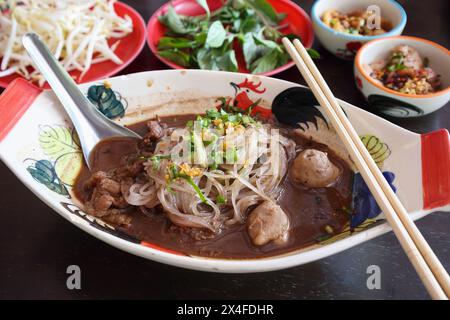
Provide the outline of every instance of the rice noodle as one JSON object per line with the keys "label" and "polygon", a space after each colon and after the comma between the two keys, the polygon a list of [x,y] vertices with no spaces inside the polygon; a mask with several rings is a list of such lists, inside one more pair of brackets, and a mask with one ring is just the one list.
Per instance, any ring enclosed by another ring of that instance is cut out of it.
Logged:
{"label": "rice noodle", "polygon": [[153,181],[143,184],[134,183],[129,189],[128,192],[124,193],[124,197],[127,202],[132,205],[139,206],[148,204],[149,202],[153,202],[156,197],[156,187]]}
{"label": "rice noodle", "polygon": [[166,191],[164,188],[160,188],[157,193],[158,198],[161,204],[164,208],[170,220],[174,223],[180,226],[186,227],[201,228],[205,228],[215,232],[214,226],[210,224],[208,220],[198,216],[189,214],[185,214],[179,211],[176,205],[176,201],[175,196]]}
{"label": "rice noodle", "polygon": [[[279,186],[287,171],[287,164],[295,155],[295,143],[291,140],[280,135],[271,133],[272,125],[264,125],[250,125],[245,128],[245,132],[230,132],[231,136],[237,137],[236,143],[242,142],[246,147],[239,150],[239,157],[246,160],[242,163],[229,163],[219,164],[217,168],[211,169],[204,165],[205,157],[201,157],[202,163],[193,166],[201,169],[193,179],[207,201],[202,201],[198,194],[186,180],[180,178],[170,182],[167,177],[168,167],[174,161],[162,158],[156,164],[151,161],[146,161],[144,165],[148,183],[131,185],[125,199],[132,205],[161,204],[168,217],[173,223],[183,227],[204,228],[218,233],[223,222],[227,225],[244,222],[249,208],[263,201],[275,201],[281,190]],[[186,143],[186,136],[174,131],[169,131],[166,135],[162,137],[156,145],[154,154],[161,157],[176,154],[183,149],[181,144]],[[242,136],[250,137],[246,146],[243,142]],[[218,137],[219,143],[225,142],[225,136]],[[219,204],[218,198],[222,199]]]}

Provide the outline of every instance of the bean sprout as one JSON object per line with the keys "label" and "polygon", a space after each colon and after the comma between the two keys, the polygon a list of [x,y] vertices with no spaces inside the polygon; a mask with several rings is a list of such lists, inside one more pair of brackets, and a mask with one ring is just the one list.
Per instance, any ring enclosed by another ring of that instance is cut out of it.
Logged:
{"label": "bean sprout", "polygon": [[67,71],[77,70],[81,72],[77,81],[81,81],[92,65],[98,63],[106,61],[112,61],[117,64],[124,63],[115,52],[120,40],[111,43],[111,39],[120,39],[130,34],[133,30],[133,24],[130,16],[119,17],[114,10],[114,0],[8,0],[5,7],[0,12],[0,56],[2,60],[0,66],[0,77],[4,77],[12,74],[17,73],[29,80],[36,81],[41,87],[45,82],[39,71],[33,69],[33,65],[21,43],[22,36],[28,32],[36,32]]}

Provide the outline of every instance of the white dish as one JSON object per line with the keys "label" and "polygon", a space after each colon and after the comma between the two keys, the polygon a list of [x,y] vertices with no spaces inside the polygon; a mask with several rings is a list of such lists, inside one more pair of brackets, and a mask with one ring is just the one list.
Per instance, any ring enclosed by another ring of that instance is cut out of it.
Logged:
{"label": "white dish", "polygon": [[[70,121],[51,91],[43,91],[20,79],[10,85],[0,98],[0,157],[17,177],[43,201],[71,223],[101,240],[124,251],[159,262],[186,268],[205,271],[238,273],[270,271],[301,265],[336,253],[369,240],[391,230],[383,218],[371,207],[370,212],[358,212],[356,224],[355,233],[346,230],[334,237],[305,248],[279,256],[261,259],[215,259],[192,256],[172,251],[128,237],[101,221],[85,214],[80,208],[80,204],[72,195],[70,186],[81,165],[82,157]],[[255,101],[262,97],[261,107],[269,107],[276,96],[292,87],[301,88],[295,83],[269,78],[232,73],[191,70],[170,70],[139,73],[107,79],[115,95],[114,104],[115,108],[109,109],[111,118],[124,110],[126,115],[115,120],[123,125],[146,119],[156,114],[163,116],[184,113],[199,113],[212,106],[216,99],[223,96],[245,101]],[[383,172],[394,173],[391,180],[399,197],[414,219],[420,218],[437,209],[450,211],[450,142],[448,132],[443,130],[423,135],[412,133],[347,103],[341,101],[342,106],[359,134],[376,143],[371,147],[383,147],[390,152],[384,154],[379,164]],[[317,131],[312,124],[307,131],[319,140],[334,138],[333,130],[319,124]],[[79,86],[86,93],[92,83]],[[372,220],[363,220],[368,213],[375,215]],[[304,111],[316,106],[306,105],[298,109]],[[42,169],[41,174],[36,174],[36,168]],[[307,90],[295,89],[310,95]]]}
{"label": "white dish", "polygon": [[[447,104],[450,99],[450,52],[445,48],[431,41],[415,37],[407,36],[396,36],[372,41],[363,46],[358,52],[354,62],[354,70],[356,85],[366,98],[373,111],[383,113],[389,116],[400,117],[413,117],[425,115],[435,111]],[[370,76],[367,66],[374,62],[386,59],[392,49],[400,45],[407,45],[417,50],[422,58],[428,58],[431,68],[441,76],[442,86],[442,90],[433,93],[421,95],[413,95],[401,93],[390,89],[386,87],[380,82]]]}
{"label": "white dish", "polygon": [[[390,0],[322,0],[317,0],[313,6],[311,15],[314,31],[321,43],[326,49],[340,58],[348,60],[353,59],[356,53],[362,45],[372,40],[402,34],[404,28],[406,24],[407,18],[406,13],[402,7],[396,1]],[[353,35],[339,32],[326,25],[321,19],[322,15],[328,10],[337,10],[341,12],[346,13],[358,10],[365,11],[370,6],[378,6],[380,10],[380,15],[392,24],[393,28],[384,34],[373,36]]]}

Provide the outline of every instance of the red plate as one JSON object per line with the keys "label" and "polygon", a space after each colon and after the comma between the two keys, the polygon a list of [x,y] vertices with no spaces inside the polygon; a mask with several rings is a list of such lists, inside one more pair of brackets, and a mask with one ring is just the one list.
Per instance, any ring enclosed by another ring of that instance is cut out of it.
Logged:
{"label": "red plate", "polygon": [[[195,0],[176,0],[161,6],[152,16],[147,26],[147,42],[152,52],[164,63],[174,69],[184,69],[184,67],[178,65],[160,56],[157,51],[157,45],[161,37],[163,37],[166,29],[158,20],[158,16],[166,13],[170,4],[173,6],[176,12],[183,15],[194,16],[205,14],[205,11],[199,6]],[[283,12],[287,14],[286,18],[279,24],[288,26],[280,31],[286,34],[293,33],[300,36],[305,47],[310,49],[314,39],[314,35],[311,22],[309,17],[305,11],[293,2],[289,0],[267,0],[274,8],[279,13]],[[295,62],[291,62],[271,71],[260,74],[267,76],[273,75],[285,70],[293,66]],[[218,9],[223,5],[223,0],[207,0],[208,4],[212,12]],[[243,61],[242,53],[237,52],[237,58],[240,72],[248,73],[244,65]]]}
{"label": "red plate", "polygon": [[[127,15],[132,19],[134,28],[132,33],[125,37],[120,39],[121,41],[115,52],[119,58],[123,61],[123,64],[118,65],[111,61],[106,61],[92,65],[88,72],[84,76],[81,82],[77,80],[80,73],[79,71],[73,71],[69,73],[74,76],[77,83],[82,83],[93,81],[109,77],[123,69],[133,61],[142,50],[145,42],[145,35],[146,29],[144,20],[137,11],[125,4],[117,1],[114,5],[117,14],[122,17]],[[0,78],[0,87],[7,87],[10,82],[22,76],[14,74],[9,76]],[[43,88],[50,88],[46,82]],[[118,41],[117,39],[113,39],[112,42]]]}

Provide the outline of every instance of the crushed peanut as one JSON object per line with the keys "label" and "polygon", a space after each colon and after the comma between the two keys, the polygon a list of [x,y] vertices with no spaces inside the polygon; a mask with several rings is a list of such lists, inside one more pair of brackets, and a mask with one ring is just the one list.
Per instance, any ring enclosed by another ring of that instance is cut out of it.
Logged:
{"label": "crushed peanut", "polygon": [[180,165],[180,173],[192,177],[199,176],[203,173],[201,169],[197,168],[190,167],[188,164],[184,163]]}

